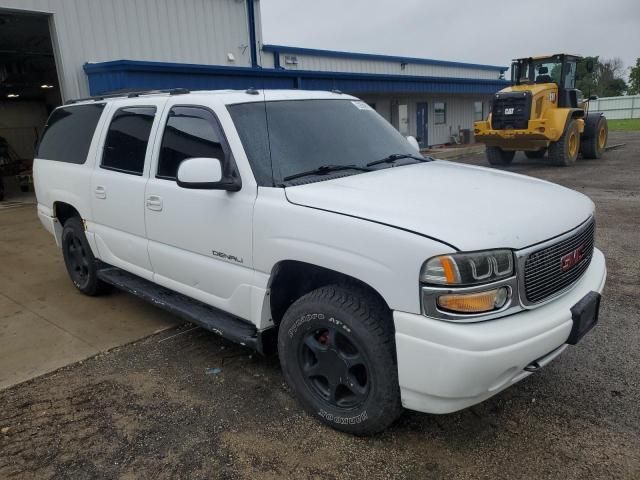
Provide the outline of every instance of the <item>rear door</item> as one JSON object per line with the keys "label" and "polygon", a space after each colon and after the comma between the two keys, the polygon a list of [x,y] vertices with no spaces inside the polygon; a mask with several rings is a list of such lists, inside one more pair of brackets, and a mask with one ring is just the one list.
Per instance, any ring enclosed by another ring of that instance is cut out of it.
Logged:
{"label": "rear door", "polygon": [[176,175],[180,163],[187,158],[206,157],[220,159],[224,173],[234,171],[239,175],[235,161],[217,115],[229,115],[221,106],[216,112],[211,106],[188,104],[178,97],[169,100],[165,110],[164,126],[157,139],[155,161],[146,190],[146,223],[149,242],[149,254],[154,270],[155,282],[246,319],[251,317],[251,287],[253,278],[252,259],[252,225],[253,209],[257,193],[256,187],[242,179],[243,185],[240,191],[185,189],[176,184]]}
{"label": "rear door", "polygon": [[152,270],[148,255],[145,222],[145,188],[150,168],[152,138],[156,130],[166,99],[160,98],[145,98],[126,104],[118,102],[111,105],[109,122],[103,133],[102,149],[92,176],[92,200],[93,222],[91,228],[95,233],[96,243],[100,257],[104,261],[147,279],[152,279]]}

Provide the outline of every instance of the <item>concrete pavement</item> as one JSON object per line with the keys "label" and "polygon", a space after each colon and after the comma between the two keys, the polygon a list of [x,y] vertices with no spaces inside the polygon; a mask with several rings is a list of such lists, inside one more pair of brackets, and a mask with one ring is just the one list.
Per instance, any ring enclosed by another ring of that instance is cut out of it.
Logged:
{"label": "concrete pavement", "polygon": [[86,358],[120,345],[126,344],[175,325],[179,322],[177,318],[136,298],[116,291],[101,297],[87,297],[78,292],[67,277],[61,251],[56,248],[54,239],[44,230],[37,219],[35,204],[13,208],[0,209],[0,389],[5,388]]}

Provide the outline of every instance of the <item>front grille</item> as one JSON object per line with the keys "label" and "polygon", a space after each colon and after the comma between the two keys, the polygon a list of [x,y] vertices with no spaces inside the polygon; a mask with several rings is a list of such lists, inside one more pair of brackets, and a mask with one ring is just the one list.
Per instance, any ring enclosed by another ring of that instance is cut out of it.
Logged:
{"label": "front grille", "polygon": [[[589,266],[593,254],[594,244],[595,222],[593,219],[573,235],[552,245],[533,252],[526,259],[524,269],[524,282],[526,299],[530,303],[540,302],[570,286],[580,278]],[[563,258],[575,251],[583,245],[583,258],[572,266],[563,270]]]}
{"label": "front grille", "polygon": [[531,96],[530,92],[505,92],[496,94],[493,103],[492,110],[491,125],[493,130],[516,129],[527,129],[531,110]]}

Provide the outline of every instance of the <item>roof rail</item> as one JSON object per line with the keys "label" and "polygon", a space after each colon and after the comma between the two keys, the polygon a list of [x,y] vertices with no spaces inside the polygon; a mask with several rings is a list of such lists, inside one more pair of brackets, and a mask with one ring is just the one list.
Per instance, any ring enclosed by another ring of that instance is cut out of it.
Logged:
{"label": "roof rail", "polygon": [[160,94],[178,95],[190,93],[190,90],[185,88],[172,88],[170,89],[138,90],[130,90],[95,96],[68,100],[64,105],[68,105],[88,101],[100,101],[113,98],[136,98],[143,95]]}

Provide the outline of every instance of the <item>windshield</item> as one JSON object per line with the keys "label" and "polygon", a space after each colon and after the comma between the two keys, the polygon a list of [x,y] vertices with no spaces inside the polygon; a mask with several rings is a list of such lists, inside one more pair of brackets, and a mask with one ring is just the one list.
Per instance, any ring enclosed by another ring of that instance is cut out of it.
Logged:
{"label": "windshield", "polygon": [[[406,154],[417,155],[418,153],[398,131],[364,102],[355,100],[286,100],[232,105],[228,107],[258,182],[261,186],[271,186],[283,184],[285,178],[328,165],[366,167],[367,163],[396,154]],[[329,174],[322,174],[319,179],[331,178],[338,175],[363,173],[363,170],[341,169]],[[410,158],[396,164],[416,162]],[[390,164],[381,164],[375,168],[386,168]]]}
{"label": "windshield", "polygon": [[562,69],[562,62],[553,58],[548,58],[546,59],[534,60],[523,62],[521,62],[517,71],[519,74],[518,83],[525,83],[529,82],[542,83],[553,83],[560,84]]}

